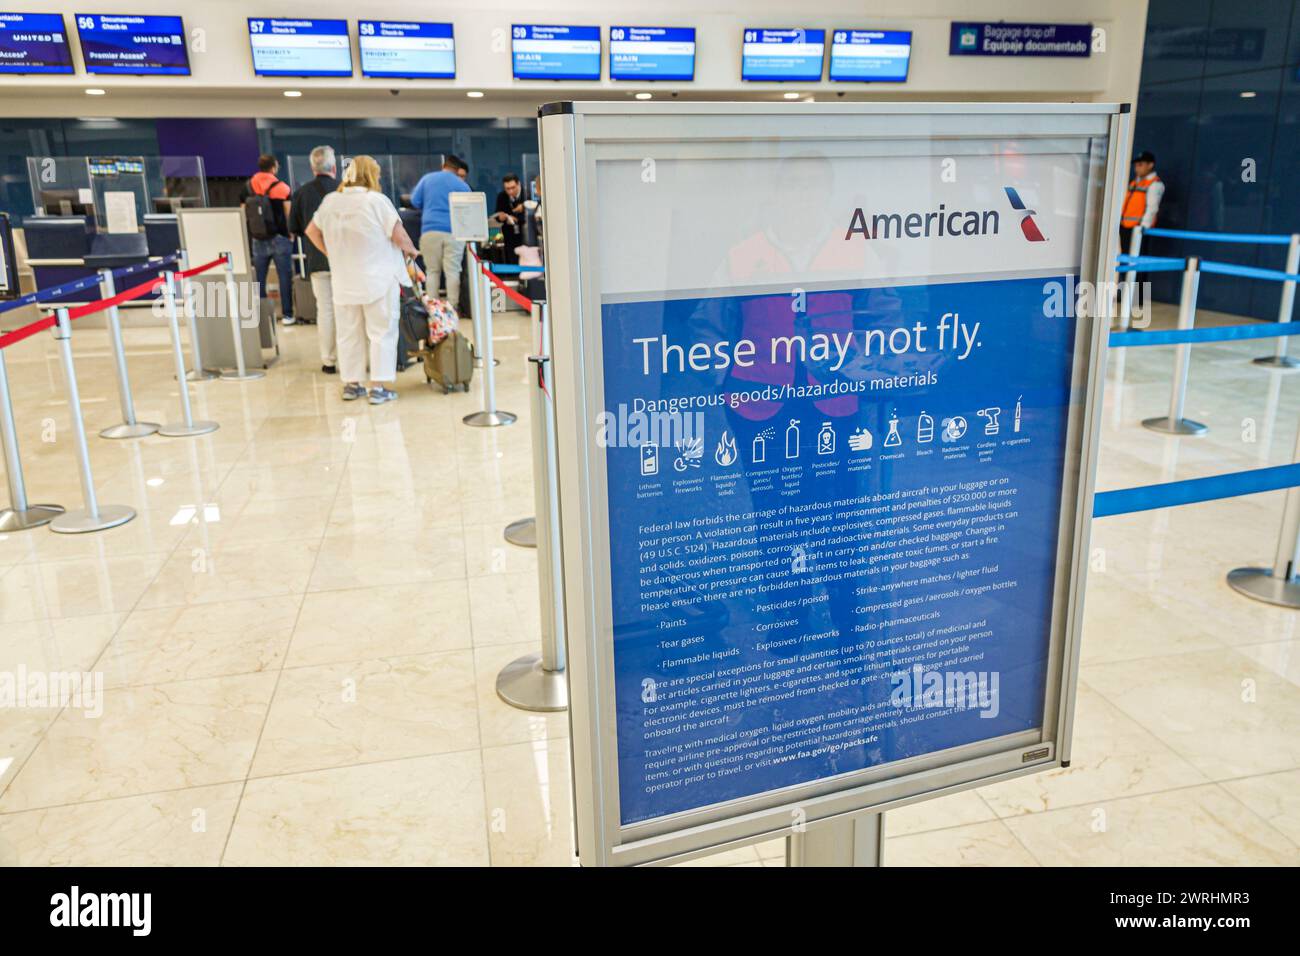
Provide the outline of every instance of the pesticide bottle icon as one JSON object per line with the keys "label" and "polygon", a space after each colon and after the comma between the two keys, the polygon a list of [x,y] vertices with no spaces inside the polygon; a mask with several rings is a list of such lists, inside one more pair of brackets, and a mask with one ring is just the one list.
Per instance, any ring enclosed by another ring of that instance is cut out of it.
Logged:
{"label": "pesticide bottle icon", "polygon": [[825,455],[834,453],[835,449],[835,433],[830,422],[823,422],[817,438],[817,448],[818,454]]}
{"label": "pesticide bottle icon", "polygon": [[889,430],[883,444],[884,447],[896,447],[901,446],[902,442],[901,436],[899,432],[897,414],[891,415],[889,426]]}
{"label": "pesticide bottle icon", "polygon": [[917,442],[922,444],[932,442],[934,435],[934,418],[923,411],[918,419],[917,438]]}
{"label": "pesticide bottle icon", "polygon": [[786,459],[792,459],[797,458],[799,454],[799,420],[792,419],[789,424],[785,436],[785,443]]}

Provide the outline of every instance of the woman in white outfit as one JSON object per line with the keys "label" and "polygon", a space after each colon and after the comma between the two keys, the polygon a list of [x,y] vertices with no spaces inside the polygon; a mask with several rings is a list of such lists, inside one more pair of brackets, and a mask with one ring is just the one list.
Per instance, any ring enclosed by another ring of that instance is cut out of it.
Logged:
{"label": "woman in white outfit", "polygon": [[367,390],[362,384],[366,370],[368,340],[370,376],[369,403],[375,406],[395,399],[396,357],[399,335],[399,285],[411,286],[412,263],[417,253],[392,203],[380,190],[380,167],[372,157],[364,155],[355,157],[345,170],[339,190],[325,197],[306,230],[309,240],[330,258],[338,347],[339,371],[344,382],[343,399],[349,401],[366,396]]}

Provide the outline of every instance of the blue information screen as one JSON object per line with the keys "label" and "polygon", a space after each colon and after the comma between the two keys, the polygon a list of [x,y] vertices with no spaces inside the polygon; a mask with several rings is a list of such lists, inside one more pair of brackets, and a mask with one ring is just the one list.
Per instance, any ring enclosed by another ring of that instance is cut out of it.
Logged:
{"label": "blue information screen", "polygon": [[513,75],[517,79],[599,80],[601,76],[601,35],[599,26],[513,25],[512,30]]}
{"label": "blue information screen", "polygon": [[347,21],[339,19],[276,19],[248,18],[248,26],[255,74],[266,76],[304,76],[347,77],[353,74]]}
{"label": "blue information screen", "polygon": [[1047,276],[804,292],[797,308],[788,290],[602,304],[605,412],[606,440],[614,667],[621,823],[627,825],[1041,727],[1048,666],[1075,331],[1073,320],[1043,318],[1044,283],[1076,279]]}
{"label": "blue information screen", "polygon": [[1015,23],[995,22],[952,22],[950,29],[950,55],[1089,57],[1091,52],[1092,24]]}
{"label": "blue information screen", "polygon": [[615,80],[655,80],[690,81],[694,79],[695,59],[695,28],[683,28],[613,26],[610,30],[610,79]]}
{"label": "blue information screen", "polygon": [[824,31],[819,29],[746,29],[743,34],[742,55],[742,80],[754,81],[818,82],[822,77],[824,50]]}
{"label": "blue information screen", "polygon": [[450,79],[455,77],[455,44],[452,24],[402,21],[382,21],[362,20],[357,23],[362,75],[370,77]]}
{"label": "blue information screen", "polygon": [[142,74],[189,75],[190,71],[184,27],[181,17],[101,14],[76,14],[75,18],[87,72],[94,74]]}
{"label": "blue information screen", "polygon": [[833,30],[828,78],[833,81],[861,81],[904,82],[908,75],[912,34],[906,31]]}
{"label": "blue information screen", "polygon": [[0,13],[0,73],[73,73],[74,69],[62,14]]}

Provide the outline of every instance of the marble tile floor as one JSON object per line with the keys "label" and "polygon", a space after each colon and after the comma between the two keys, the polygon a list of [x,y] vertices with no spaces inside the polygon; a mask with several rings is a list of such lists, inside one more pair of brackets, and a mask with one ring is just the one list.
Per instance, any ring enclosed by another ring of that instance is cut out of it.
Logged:
{"label": "marble tile floor", "polygon": [[[0,536],[0,669],[95,670],[105,675],[103,716],[33,708],[0,710],[0,864],[252,864],[571,865],[571,824],[566,717],[513,711],[495,697],[495,673],[538,643],[535,555],[501,540],[505,523],[532,513],[525,319],[510,315],[497,324],[499,406],[521,415],[508,429],[469,429],[460,418],[479,407],[479,393],[445,395],[427,388],[417,368],[399,376],[400,401],[378,408],[340,401],[338,379],[320,374],[313,327],[282,329],[283,358],[261,382],[194,384],[195,416],[220,421],[221,430],[200,438],[110,442],[93,436],[117,419],[116,391],[102,331],[76,335],[77,364],[100,501],[136,506],[137,520],[102,534],[63,537],[44,530]],[[905,808],[888,814],[888,865],[1300,864],[1300,616],[1238,597],[1223,581],[1230,567],[1269,562],[1283,501],[1277,493],[1094,522],[1074,760],[1071,767]],[[1097,487],[1102,490],[1290,462],[1300,415],[1300,378],[1252,367],[1260,342],[1199,347],[1194,354],[1187,414],[1211,426],[1203,439],[1169,439],[1138,427],[1141,418],[1164,413],[1172,350],[1138,349],[1110,363]],[[7,354],[31,499],[77,506],[79,492],[56,353],[44,335]],[[129,363],[141,420],[173,421],[177,396],[162,329],[128,329]],[[773,841],[695,861],[692,865],[783,866],[783,842]]]}

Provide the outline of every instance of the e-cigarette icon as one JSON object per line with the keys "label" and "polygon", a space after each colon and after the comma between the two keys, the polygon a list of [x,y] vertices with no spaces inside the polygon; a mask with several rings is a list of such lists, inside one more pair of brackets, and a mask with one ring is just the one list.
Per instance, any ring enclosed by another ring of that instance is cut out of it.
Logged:
{"label": "e-cigarette icon", "polygon": [[640,446],[640,472],[642,476],[652,476],[657,475],[659,468],[659,461],[658,446],[653,444],[648,444]]}

